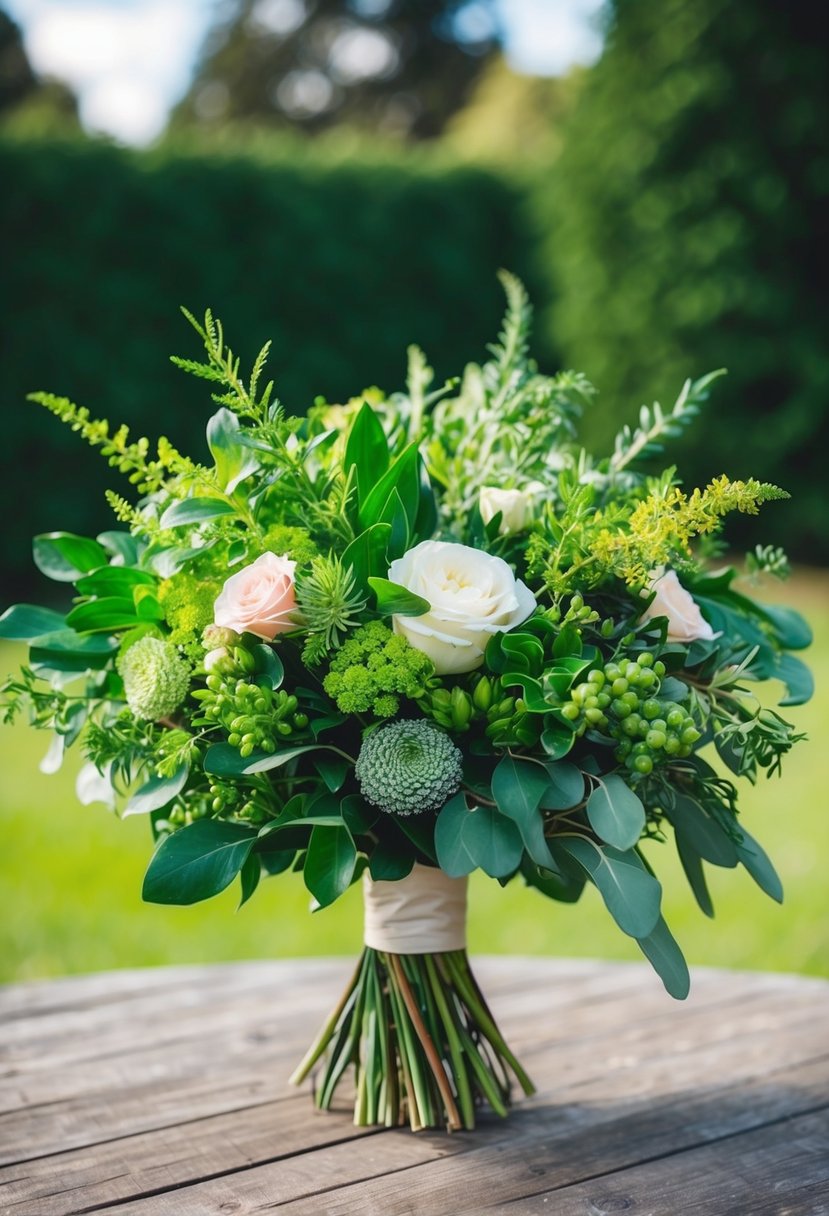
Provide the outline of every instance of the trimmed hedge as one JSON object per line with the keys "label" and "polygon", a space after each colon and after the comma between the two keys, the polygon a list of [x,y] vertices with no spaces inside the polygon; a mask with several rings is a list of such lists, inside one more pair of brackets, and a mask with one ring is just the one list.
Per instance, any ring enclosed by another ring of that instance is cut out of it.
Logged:
{"label": "trimmed hedge", "polygon": [[792,501],[765,508],[761,520],[735,521],[728,537],[781,543],[804,562],[829,561],[825,467],[829,433],[829,360],[825,246],[819,241],[829,204],[827,50],[822,9],[810,0],[736,5],[727,0],[615,0],[605,53],[587,78],[564,134],[564,150],[538,200],[547,234],[543,258],[554,274],[549,328],[563,354],[602,389],[591,437],[612,432],[623,401],[629,409],[656,397],[668,405],[685,377],[725,366],[730,375],[717,385],[702,420],[668,452],[692,485],[722,472],[774,481],[791,491]]}
{"label": "trimmed hedge", "polygon": [[34,388],[56,392],[153,440],[160,432],[199,458],[206,450],[202,429],[211,409],[208,387],[183,375],[168,362],[169,353],[198,356],[198,340],[177,310],[181,303],[197,314],[212,306],[245,366],[268,337],[274,340],[269,368],[286,409],[302,412],[317,393],[340,401],[375,383],[391,392],[404,380],[407,344],[418,341],[441,377],[458,371],[495,336],[504,302],[494,272],[505,265],[524,278],[539,303],[544,299],[523,214],[523,189],[483,169],[451,168],[411,155],[384,162],[335,163],[302,152],[276,160],[122,151],[92,142],[0,145],[0,224],[12,256],[5,258],[2,401],[5,426],[2,479],[5,504],[0,549],[8,599],[31,586],[30,533],[58,528],[90,534],[113,523],[102,489],[125,489],[125,482],[59,422],[23,398]]}

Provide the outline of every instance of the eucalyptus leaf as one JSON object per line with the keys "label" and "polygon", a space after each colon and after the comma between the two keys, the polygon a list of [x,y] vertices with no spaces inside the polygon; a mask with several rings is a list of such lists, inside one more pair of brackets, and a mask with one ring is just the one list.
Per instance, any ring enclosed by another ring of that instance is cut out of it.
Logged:
{"label": "eucalyptus leaf", "polygon": [[680,1000],[687,998],[690,988],[690,977],[687,965],[681,950],[670,932],[664,919],[660,916],[655,926],[647,936],[637,939],[638,944],[662,980],[668,994]]}
{"label": "eucalyptus leaf", "polygon": [[759,843],[740,825],[741,840],[736,844],[739,860],[762,890],[778,903],[783,903],[783,889],[781,881],[772,863]]}
{"label": "eucalyptus leaf", "polygon": [[714,918],[714,907],[707,884],[701,858],[686,839],[677,834],[676,841],[677,851],[685,874],[695,899],[701,911],[709,918]]}
{"label": "eucalyptus leaf", "polygon": [[642,802],[621,777],[614,773],[596,779],[596,784],[587,800],[586,813],[591,826],[598,836],[608,844],[623,851],[631,848],[638,840],[645,825],[646,818]]}
{"label": "eucalyptus leaf", "polygon": [[516,824],[492,807],[484,806],[468,807],[465,795],[458,795],[444,806],[438,816],[435,829],[435,842],[439,864],[446,873],[453,877],[459,877],[479,867],[491,877],[500,878],[513,872],[519,866],[523,850],[522,836]]}
{"label": "eucalyptus leaf", "polygon": [[641,860],[633,850],[621,851],[609,845],[599,845],[585,837],[559,837],[556,843],[580,865],[596,885],[609,911],[622,931],[638,939],[647,937],[655,927],[660,916],[661,885],[645,868]]}
{"label": "eucalyptus leaf", "polygon": [[685,841],[702,858],[717,866],[731,868],[737,866],[738,856],[736,845],[702,803],[683,793],[675,793],[674,805],[665,807],[665,815],[673,825],[678,837]]}
{"label": "eucalyptus leaf", "polygon": [[567,810],[580,803],[584,795],[584,776],[578,766],[572,763],[559,761],[547,764],[548,784],[541,801],[542,810]]}
{"label": "eucalyptus leaf", "polygon": [[505,755],[494,770],[492,781],[492,794],[501,813],[517,825],[528,853],[537,864],[553,868],[554,864],[545,838],[543,817],[539,808],[549,785],[549,774],[543,765]]}

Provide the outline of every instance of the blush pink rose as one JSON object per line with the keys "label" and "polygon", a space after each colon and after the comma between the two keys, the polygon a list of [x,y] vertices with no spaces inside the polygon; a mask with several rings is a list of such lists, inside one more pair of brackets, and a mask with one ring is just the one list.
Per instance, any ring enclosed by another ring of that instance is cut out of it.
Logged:
{"label": "blush pink rose", "polygon": [[296,609],[294,574],[296,562],[268,551],[252,563],[227,579],[214,605],[214,621],[216,625],[232,628],[238,632],[251,632],[264,639],[271,640],[278,634],[297,627],[292,615]]}
{"label": "blush pink rose", "polygon": [[710,640],[715,636],[709,623],[703,618],[699,607],[689,592],[680,584],[675,571],[660,569],[651,573],[652,582],[651,589],[656,594],[641,616],[644,621],[658,617],[668,617],[667,641],[689,643],[697,639]]}

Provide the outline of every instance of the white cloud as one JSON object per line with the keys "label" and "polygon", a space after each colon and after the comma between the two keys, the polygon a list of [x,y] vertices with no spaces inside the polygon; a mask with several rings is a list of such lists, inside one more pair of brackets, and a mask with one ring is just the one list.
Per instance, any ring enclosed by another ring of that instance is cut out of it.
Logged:
{"label": "white cloud", "polygon": [[544,75],[562,75],[574,64],[590,65],[599,57],[602,47],[602,39],[596,19],[605,7],[605,0],[498,0],[499,14],[505,30],[507,60],[513,68],[522,73]]}
{"label": "white cloud", "polygon": [[149,143],[163,128],[169,108],[187,86],[191,68],[209,16],[207,0],[125,0],[121,4],[100,0],[18,0],[9,6],[23,27],[28,55],[38,73],[57,76],[67,81],[79,93],[82,120],[88,128],[107,132],[128,143]]}

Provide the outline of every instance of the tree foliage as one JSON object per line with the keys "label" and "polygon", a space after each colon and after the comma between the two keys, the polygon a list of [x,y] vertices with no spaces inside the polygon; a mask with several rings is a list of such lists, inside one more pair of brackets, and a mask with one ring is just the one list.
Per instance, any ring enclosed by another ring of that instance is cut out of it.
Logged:
{"label": "tree foliage", "polygon": [[274,129],[296,128],[311,135],[341,124],[392,136],[428,138],[438,135],[465,100],[476,77],[497,45],[497,25],[489,3],[476,3],[474,24],[464,14],[469,0],[313,0],[236,0],[229,16],[210,31],[190,90],[173,115],[173,127],[200,125],[214,128],[231,122],[265,126]]}

